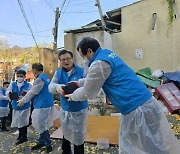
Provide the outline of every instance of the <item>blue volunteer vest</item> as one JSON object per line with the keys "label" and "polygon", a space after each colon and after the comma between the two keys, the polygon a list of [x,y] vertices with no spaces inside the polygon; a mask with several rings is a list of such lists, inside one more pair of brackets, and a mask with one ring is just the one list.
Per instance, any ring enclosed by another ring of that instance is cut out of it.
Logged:
{"label": "blue volunteer vest", "polygon": [[115,54],[111,51],[106,49],[104,50],[100,48],[98,48],[98,49],[94,54],[90,61],[89,66],[90,66],[92,62],[98,60],[102,60],[108,62],[111,66],[112,71],[102,87],[107,97],[119,112],[123,114],[126,114],[132,111],[152,97],[152,95],[149,91],[136,75],[133,70],[129,67]]}
{"label": "blue volunteer vest", "polygon": [[53,96],[48,90],[48,86],[50,83],[50,81],[46,74],[43,73],[39,75],[38,78],[42,79],[44,81],[44,85],[40,92],[39,93],[39,94],[34,97],[33,97],[32,101],[33,103],[33,107],[36,109],[41,108],[45,108],[52,107],[54,104],[53,100]]}
{"label": "blue volunteer vest", "polygon": [[[9,100],[0,100],[0,107],[7,107],[9,102]],[[6,92],[4,88],[0,88],[1,93],[5,96],[7,95],[5,94]]]}
{"label": "blue volunteer vest", "polygon": [[[67,85],[68,82],[72,81],[76,81],[82,78],[83,78],[84,70],[84,69],[76,65],[74,65],[75,69],[76,70],[72,71],[69,77],[68,76],[67,72],[63,69],[61,69],[57,70],[57,76],[59,84],[62,84]],[[82,109],[86,109],[88,106],[88,102],[86,101],[67,101],[67,99],[61,95],[60,96],[60,101],[62,109],[66,111],[72,112],[76,112],[82,110]]]}
{"label": "blue volunteer vest", "polygon": [[[19,95],[17,96],[22,96],[22,92],[25,92],[23,91],[27,92],[29,89],[30,84],[27,82],[25,80],[21,88],[19,89],[21,90],[18,89],[17,82],[13,82],[12,85],[12,92],[15,92]],[[29,108],[30,106],[30,102],[25,103],[24,105],[20,107],[18,106],[17,105],[17,101],[16,100],[12,100],[11,105],[12,103],[12,108],[15,110],[24,110]]]}

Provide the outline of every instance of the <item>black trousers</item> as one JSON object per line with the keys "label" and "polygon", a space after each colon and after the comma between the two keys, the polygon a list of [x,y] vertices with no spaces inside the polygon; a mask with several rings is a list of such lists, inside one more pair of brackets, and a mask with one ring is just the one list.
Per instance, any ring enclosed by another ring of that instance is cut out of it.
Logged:
{"label": "black trousers", "polygon": [[[61,154],[71,154],[71,145],[70,141],[65,139],[63,135],[63,138],[62,147],[63,153]],[[74,145],[74,154],[84,154],[84,144],[80,145],[76,146],[78,145]]]}
{"label": "black trousers", "polygon": [[1,120],[1,127],[2,129],[6,129],[6,121],[7,117],[2,117]]}
{"label": "black trousers", "polygon": [[82,144],[80,145],[76,146],[78,145],[74,145],[74,154],[84,154],[84,144]]}
{"label": "black trousers", "polygon": [[49,146],[51,146],[51,144],[50,135],[48,130],[44,131],[44,132],[40,134],[40,136],[38,140],[38,144]]}
{"label": "black trousers", "polygon": [[18,128],[19,132],[19,138],[18,136],[19,139],[24,138],[22,139],[27,139],[27,126],[23,126],[25,127]]}
{"label": "black trousers", "polygon": [[9,103],[9,107],[10,111],[8,115],[8,119],[10,122],[11,124],[12,120],[12,111],[13,113],[12,109],[13,111],[12,107],[11,100]]}

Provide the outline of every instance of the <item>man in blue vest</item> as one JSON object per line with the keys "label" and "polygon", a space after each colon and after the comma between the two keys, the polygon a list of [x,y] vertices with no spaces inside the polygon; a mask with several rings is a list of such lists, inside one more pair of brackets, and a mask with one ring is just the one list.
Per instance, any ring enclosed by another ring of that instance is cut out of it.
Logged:
{"label": "man in blue vest", "polygon": [[77,47],[77,49],[80,55],[89,62],[89,70],[85,79],[83,86],[77,89],[71,94],[65,96],[70,101],[82,101],[87,99],[91,99],[95,98],[97,94],[101,87],[102,87],[107,97],[119,112],[122,114],[120,118],[120,133],[119,139],[120,153],[127,154],[143,154],[147,153],[152,154],[170,154],[168,153],[178,154],[180,150],[180,145],[179,143],[173,134],[168,123],[168,122],[157,101],[146,87],[140,80],[135,73],[123,60],[110,50],[101,48],[99,43],[95,38],[86,37],[81,40]]}
{"label": "man in blue vest", "polygon": [[31,87],[31,84],[25,81],[26,72],[23,70],[18,70],[16,73],[17,80],[16,81],[11,83],[8,88],[6,93],[10,96],[13,111],[12,116],[12,120],[11,127],[17,127],[19,131],[19,135],[17,139],[18,140],[16,144],[18,144],[17,145],[27,141],[27,128],[29,124],[30,110],[30,101],[27,101],[25,106],[19,107],[17,104],[18,99],[21,99],[27,92]]}
{"label": "man in blue vest", "polygon": [[71,143],[74,144],[74,154],[84,154],[84,140],[86,135],[87,115],[87,110],[88,104],[86,100],[84,101],[75,101],[77,102],[71,101],[69,102],[64,96],[62,87],[68,85],[68,83],[72,81],[76,81],[84,77],[84,69],[74,64],[72,51],[71,52],[67,50],[61,50],[58,55],[58,60],[59,58],[61,68],[56,71],[49,86],[49,91],[55,94],[57,93],[60,94],[60,103],[61,107],[60,114],[60,118],[63,135],[63,141],[62,146],[63,154],[71,154]]}
{"label": "man in blue vest", "polygon": [[49,133],[48,128],[52,126],[52,121],[53,121],[51,117],[52,117],[54,108],[53,96],[48,90],[48,86],[50,82],[49,78],[48,77],[44,72],[43,74],[43,65],[40,63],[34,63],[32,66],[32,70],[34,75],[36,78],[31,89],[27,93],[22,99],[18,101],[18,106],[22,106],[22,107],[26,105],[26,102],[30,101],[32,99],[33,106],[34,110],[32,112],[32,124],[36,130],[37,130],[40,135],[37,145],[33,146],[32,149],[33,150],[37,150],[43,147],[44,146],[46,146],[46,152],[48,153],[52,151],[52,147]]}
{"label": "man in blue vest", "polygon": [[6,91],[10,83],[8,82],[3,82],[3,86],[4,87],[0,88],[0,111],[1,127],[1,131],[8,131],[8,129],[6,127],[6,120],[8,116],[9,112],[9,105],[8,107],[9,102],[9,98],[10,97],[6,96]]}

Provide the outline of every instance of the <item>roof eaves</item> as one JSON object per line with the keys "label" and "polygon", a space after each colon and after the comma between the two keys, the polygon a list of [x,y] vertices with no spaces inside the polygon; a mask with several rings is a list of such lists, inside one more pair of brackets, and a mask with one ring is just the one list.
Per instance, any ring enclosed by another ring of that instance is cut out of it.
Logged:
{"label": "roof eaves", "polygon": [[102,27],[100,26],[86,26],[88,27],[84,26],[83,27],[69,30],[65,30],[64,32],[67,33],[80,33],[94,31],[102,30]]}

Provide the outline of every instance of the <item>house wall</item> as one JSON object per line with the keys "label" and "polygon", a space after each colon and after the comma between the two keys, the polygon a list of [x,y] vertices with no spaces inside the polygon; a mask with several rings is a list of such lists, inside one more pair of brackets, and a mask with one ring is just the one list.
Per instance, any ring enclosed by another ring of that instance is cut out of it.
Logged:
{"label": "house wall", "polygon": [[[114,34],[112,34],[113,50],[131,67],[135,70],[138,70],[146,67],[150,67],[152,71],[156,69],[161,69],[165,72],[170,72],[180,70],[180,43],[179,45],[180,36],[178,32],[180,25],[180,1],[176,0],[175,11],[177,18],[173,22],[170,28],[168,22],[169,21],[168,16],[168,4],[166,0],[144,0],[125,7],[123,7],[121,11],[122,15],[122,32]],[[153,21],[152,17],[153,13],[157,13],[157,18],[154,31],[151,29]],[[136,59],[136,51],[142,52],[142,59]]]}
{"label": "house wall", "polygon": [[44,68],[44,72],[47,74],[50,79],[52,79],[54,73],[57,68],[57,62],[54,52],[52,52],[52,50],[44,48],[42,49],[40,49],[39,58],[39,62],[43,64]]}
{"label": "house wall", "polygon": [[83,63],[83,59],[80,56],[76,49],[76,48],[78,44],[84,36],[85,37],[92,37],[98,40],[101,46],[104,48],[112,49],[112,35],[106,32],[102,31],[94,31],[90,32],[80,33],[75,34],[69,33],[65,35],[64,40],[64,48],[72,51],[74,55],[75,63],[83,67],[84,67]]}
{"label": "house wall", "polygon": [[[72,45],[67,44],[73,42],[73,47],[69,48],[75,51],[78,43],[82,38],[88,36],[96,38],[99,41],[103,48],[111,49],[125,61],[132,69],[136,71],[146,67],[150,67],[152,71],[157,69],[161,69],[165,72],[171,72],[175,71],[180,70],[180,46],[179,44],[180,36],[178,32],[180,25],[180,1],[176,0],[175,9],[176,18],[174,20],[171,26],[169,26],[168,5],[167,0],[143,0],[134,4],[121,8],[121,16],[122,20],[121,31],[122,32],[109,34],[105,32],[101,31],[96,31],[73,34],[71,33],[65,35],[65,49]],[[77,52],[75,52],[75,59],[77,64],[81,65],[82,61]],[[153,13],[157,13],[157,18],[155,24],[155,28],[156,29],[152,30],[153,18]],[[67,40],[70,38],[71,41]]]}
{"label": "house wall", "polygon": [[74,34],[70,33],[69,34],[64,36],[64,48],[71,51],[74,51],[75,47],[75,45]]}

